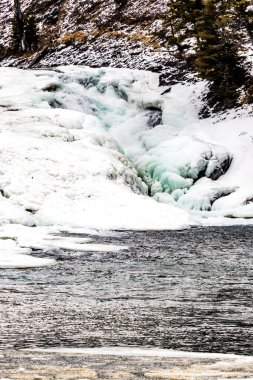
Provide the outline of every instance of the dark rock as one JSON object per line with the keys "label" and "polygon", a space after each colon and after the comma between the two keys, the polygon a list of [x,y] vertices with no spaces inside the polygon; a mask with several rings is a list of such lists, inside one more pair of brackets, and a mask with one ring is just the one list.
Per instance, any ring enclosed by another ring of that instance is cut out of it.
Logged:
{"label": "dark rock", "polygon": [[151,128],[153,128],[157,126],[158,125],[162,124],[162,112],[159,108],[153,107],[149,107],[148,109],[149,111],[148,116],[148,120],[147,125]]}
{"label": "dark rock", "polygon": [[232,160],[232,158],[231,157],[227,157],[223,162],[219,162],[219,166],[218,164],[214,169],[211,174],[208,175],[208,179],[209,178],[213,180],[216,180],[227,172],[231,164]]}

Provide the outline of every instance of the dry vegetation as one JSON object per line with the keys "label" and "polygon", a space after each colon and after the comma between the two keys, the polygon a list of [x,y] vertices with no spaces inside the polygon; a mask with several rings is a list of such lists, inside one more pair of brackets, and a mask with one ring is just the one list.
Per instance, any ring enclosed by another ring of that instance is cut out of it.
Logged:
{"label": "dry vegetation", "polygon": [[67,33],[60,37],[58,41],[62,44],[83,43],[85,43],[86,42],[88,37],[87,33],[85,33],[80,31],[76,31],[76,32]]}

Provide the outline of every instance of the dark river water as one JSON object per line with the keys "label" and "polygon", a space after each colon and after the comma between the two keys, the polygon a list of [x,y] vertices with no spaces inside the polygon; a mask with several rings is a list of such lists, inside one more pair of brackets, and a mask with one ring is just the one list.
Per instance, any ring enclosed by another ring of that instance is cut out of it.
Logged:
{"label": "dark river water", "polygon": [[155,347],[189,351],[230,353],[253,355],[253,226],[197,228],[179,231],[145,232],[117,232],[111,236],[93,236],[94,242],[127,245],[129,249],[118,253],[82,252],[33,252],[37,256],[55,257],[57,265],[52,267],[28,270],[0,270],[0,349],[65,346],[72,347],[129,346]]}

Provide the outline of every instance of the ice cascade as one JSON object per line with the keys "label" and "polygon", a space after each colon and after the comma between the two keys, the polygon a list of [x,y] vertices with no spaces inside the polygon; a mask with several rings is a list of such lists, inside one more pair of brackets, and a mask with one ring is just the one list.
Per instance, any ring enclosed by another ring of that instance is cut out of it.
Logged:
{"label": "ice cascade", "polygon": [[115,228],[176,228],[190,223],[189,210],[193,215],[253,218],[253,191],[249,177],[252,170],[246,159],[252,158],[250,129],[251,119],[246,116],[240,124],[231,119],[214,124],[212,120],[197,120],[197,106],[192,100],[203,84],[173,86],[170,92],[158,86],[158,76],[153,73],[122,69],[77,67],[67,66],[49,70],[22,70],[6,68],[0,68],[0,104],[1,158],[0,197],[1,205],[0,218],[2,223],[19,223],[27,225],[70,225],[76,227]]}

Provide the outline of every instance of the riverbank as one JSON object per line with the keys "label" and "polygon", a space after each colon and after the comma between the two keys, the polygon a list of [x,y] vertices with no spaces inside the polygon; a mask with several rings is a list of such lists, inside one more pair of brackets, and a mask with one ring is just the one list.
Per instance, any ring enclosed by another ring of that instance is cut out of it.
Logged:
{"label": "riverbank", "polygon": [[138,355],[131,353],[131,349],[126,356],[119,349],[119,355],[107,353],[102,354],[95,350],[93,353],[69,351],[65,352],[60,352],[12,351],[0,354],[1,374],[2,378],[6,378],[16,380],[62,380],[69,379],[73,380],[88,379],[166,379],[172,380],[191,379],[210,379],[214,380],[223,379],[253,379],[253,357],[248,357],[225,355],[212,355],[208,354],[180,353],[171,351],[171,355],[163,357],[157,356],[154,351],[154,356],[143,356],[143,351]]}
{"label": "riverbank", "polygon": [[4,378],[19,380],[51,380],[110,379],[122,379],[126,380],[149,379],[189,380],[202,379],[208,380],[235,379],[253,379],[253,357],[249,357],[226,355],[219,355],[201,354],[173,352],[168,357],[156,355],[155,351],[153,356],[145,356],[142,349],[136,356],[130,349],[124,356],[119,348],[119,355],[108,352],[104,354],[95,350],[93,354],[80,350],[52,352],[42,351],[12,351],[0,352],[0,362],[1,376]]}

